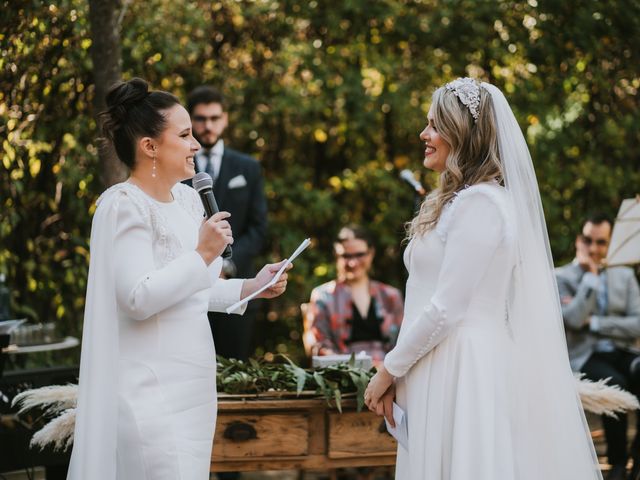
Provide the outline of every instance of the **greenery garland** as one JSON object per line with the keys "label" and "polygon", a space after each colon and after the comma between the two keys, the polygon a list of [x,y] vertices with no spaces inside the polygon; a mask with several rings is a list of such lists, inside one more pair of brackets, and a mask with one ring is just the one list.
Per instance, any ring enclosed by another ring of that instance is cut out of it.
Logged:
{"label": "greenery garland", "polygon": [[355,358],[353,354],[349,361],[320,368],[304,369],[297,365],[286,356],[280,355],[285,361],[280,363],[268,362],[263,359],[257,360],[252,358],[246,363],[239,360],[217,357],[218,364],[216,381],[218,391],[230,394],[256,394],[272,392],[294,392],[298,395],[304,391],[312,391],[323,396],[329,404],[334,400],[337,409],[342,413],[341,396],[346,393],[355,393],[357,401],[357,411],[361,411],[364,404],[364,392],[369,381],[376,369],[367,370],[355,366]]}

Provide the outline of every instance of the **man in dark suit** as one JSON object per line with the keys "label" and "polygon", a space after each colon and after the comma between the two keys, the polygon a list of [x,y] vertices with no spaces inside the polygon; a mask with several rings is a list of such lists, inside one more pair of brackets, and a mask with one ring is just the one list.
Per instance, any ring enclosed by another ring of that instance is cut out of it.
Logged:
{"label": "man in dark suit", "polygon": [[[261,166],[254,158],[227,147],[221,137],[228,124],[228,116],[225,107],[225,99],[219,91],[209,86],[196,87],[187,97],[187,106],[191,117],[194,137],[200,142],[202,148],[195,156],[196,172],[206,171],[214,180],[214,194],[221,211],[228,211],[231,215],[229,219],[234,238],[232,259],[224,261],[223,272],[224,277],[250,278],[255,274],[254,260],[265,245],[267,226],[267,208]],[[252,334],[255,315],[255,302],[252,302],[243,316],[209,313],[209,317],[217,354],[227,358],[248,359],[251,354]]]}
{"label": "man in dark suit", "polygon": [[[627,267],[602,268],[611,237],[612,223],[606,216],[594,215],[585,221],[581,233],[576,240],[576,259],[571,263],[557,269],[556,274],[561,302],[571,365],[574,371],[582,372],[591,380],[610,378],[609,382],[640,396],[640,357],[637,350],[633,348],[635,342],[640,336],[640,291],[637,280],[632,269]],[[619,414],[617,420],[603,415],[608,459],[612,467],[607,480],[626,480],[626,465],[630,452],[634,462],[632,473],[628,478],[632,480],[640,480],[640,416],[637,415],[637,434],[629,453],[627,445],[627,415]]]}

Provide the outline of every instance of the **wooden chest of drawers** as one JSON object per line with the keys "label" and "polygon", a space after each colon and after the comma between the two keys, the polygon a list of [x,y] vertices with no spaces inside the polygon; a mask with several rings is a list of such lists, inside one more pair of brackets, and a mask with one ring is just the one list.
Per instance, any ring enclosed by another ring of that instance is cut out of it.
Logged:
{"label": "wooden chest of drawers", "polygon": [[238,398],[222,395],[219,399],[218,417],[212,457],[211,471],[245,471],[291,469],[327,469],[343,467],[390,465],[395,464],[396,442],[382,427],[383,420],[368,411],[356,412],[355,399],[342,399],[343,414],[327,406],[325,399],[309,398],[254,399],[248,397]]}

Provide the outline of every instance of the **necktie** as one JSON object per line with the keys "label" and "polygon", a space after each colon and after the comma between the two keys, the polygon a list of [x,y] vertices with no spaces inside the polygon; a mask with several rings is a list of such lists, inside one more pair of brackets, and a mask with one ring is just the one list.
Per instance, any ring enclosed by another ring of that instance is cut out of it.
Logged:
{"label": "necktie", "polygon": [[211,151],[209,151],[209,152],[205,154],[206,162],[206,167],[205,171],[212,177],[214,184],[215,184],[217,177],[214,166],[214,162],[215,154]]}
{"label": "necktie", "polygon": [[[607,316],[608,303],[607,276],[606,270],[599,273],[599,287],[597,291],[596,303],[598,310],[598,315],[603,316]],[[602,352],[614,352],[616,347],[614,342],[610,339],[599,339],[596,344],[595,351]]]}
{"label": "necktie", "polygon": [[608,301],[607,280],[606,271],[602,271],[599,275],[600,284],[597,293],[597,304],[599,312],[598,311],[599,315],[606,315],[608,307]]}

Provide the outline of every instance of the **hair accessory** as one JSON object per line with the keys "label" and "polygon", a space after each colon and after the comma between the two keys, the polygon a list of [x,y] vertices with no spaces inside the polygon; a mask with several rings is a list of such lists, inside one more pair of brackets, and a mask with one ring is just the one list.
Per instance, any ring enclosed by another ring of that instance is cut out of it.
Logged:
{"label": "hair accessory", "polygon": [[467,77],[463,78],[459,78],[445,85],[446,89],[453,92],[465,106],[466,106],[476,122],[477,122],[479,116],[480,94],[480,86],[474,79]]}

